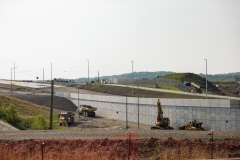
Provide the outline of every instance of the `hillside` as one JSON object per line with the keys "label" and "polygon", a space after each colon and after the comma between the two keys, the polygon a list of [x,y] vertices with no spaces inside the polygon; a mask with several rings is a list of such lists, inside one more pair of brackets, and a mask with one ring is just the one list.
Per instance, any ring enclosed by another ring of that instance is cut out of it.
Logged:
{"label": "hillside", "polygon": [[[206,79],[201,77],[201,76],[198,75],[193,73],[172,73],[174,74],[170,74],[163,76],[159,76],[158,78],[174,79],[175,80],[181,81],[183,83],[184,81],[193,82],[198,85],[199,85],[202,90],[206,90]],[[208,81],[208,92],[211,92],[213,94],[225,95],[222,91],[217,88],[212,82]]]}
{"label": "hillside", "polygon": [[41,114],[46,115],[47,118],[49,114],[49,108],[38,105],[27,101],[16,98],[15,98],[8,96],[0,94],[0,107],[6,107],[12,104],[15,106],[18,113],[21,117],[28,117],[35,116],[41,113]]}
{"label": "hillside", "polygon": [[[28,95],[24,94],[20,95],[20,94],[13,95],[13,97],[0,94],[0,107],[5,106],[5,107],[11,105],[9,104],[14,104],[16,108],[20,115],[21,116],[25,117],[31,116],[35,116],[39,114],[40,113],[46,115],[48,118],[49,114],[49,110],[51,102],[50,103],[51,98],[50,95]],[[71,101],[63,97],[59,97],[55,96],[54,95],[53,102],[54,109],[67,110],[71,111],[75,111],[76,109],[76,105]]]}

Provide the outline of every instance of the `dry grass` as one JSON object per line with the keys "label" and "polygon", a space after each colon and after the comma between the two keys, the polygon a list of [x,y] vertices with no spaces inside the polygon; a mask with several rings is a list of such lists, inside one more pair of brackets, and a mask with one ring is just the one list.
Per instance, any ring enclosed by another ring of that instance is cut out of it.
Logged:
{"label": "dry grass", "polygon": [[[114,159],[122,160],[129,159],[133,160],[142,159],[148,159],[153,160],[157,159],[162,160],[174,160],[197,159],[206,159],[211,158],[211,149],[209,143],[189,143],[189,145],[184,144],[184,143],[180,146],[169,141],[160,141],[155,139],[145,140],[134,139],[129,142],[128,139],[116,139],[112,140],[108,139],[83,140],[80,139],[76,140],[35,140],[16,142],[0,142],[0,159],[8,160],[13,159],[21,159],[30,160],[41,159],[43,154],[43,159],[48,159],[75,160],[86,160],[84,159],[93,160],[105,160]],[[216,158],[229,158],[230,153],[231,151],[217,146],[216,144],[215,147],[213,157]]]}

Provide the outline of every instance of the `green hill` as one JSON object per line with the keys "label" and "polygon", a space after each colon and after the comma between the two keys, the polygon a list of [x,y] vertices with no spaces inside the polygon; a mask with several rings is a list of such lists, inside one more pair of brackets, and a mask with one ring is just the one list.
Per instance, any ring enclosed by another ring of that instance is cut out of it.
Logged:
{"label": "green hill", "polygon": [[[199,85],[202,90],[206,90],[206,79],[201,77],[201,76],[198,75],[193,73],[172,73],[174,74],[170,74],[163,76],[162,76],[158,78],[174,79],[182,82],[186,81],[190,82],[194,82],[195,84]],[[223,95],[224,95],[224,93],[218,89],[215,85],[208,81],[207,84],[208,82],[208,91],[212,93]]]}

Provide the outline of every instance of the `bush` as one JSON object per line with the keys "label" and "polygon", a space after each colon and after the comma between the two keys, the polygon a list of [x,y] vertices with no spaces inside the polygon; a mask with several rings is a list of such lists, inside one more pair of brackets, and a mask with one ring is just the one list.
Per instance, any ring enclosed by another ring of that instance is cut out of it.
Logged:
{"label": "bush", "polygon": [[37,115],[33,120],[33,122],[31,126],[31,129],[36,130],[45,130],[49,129],[49,127],[43,115],[41,114],[39,115]]}
{"label": "bush", "polygon": [[21,122],[21,121],[20,117],[19,117],[16,109],[14,105],[12,104],[11,104],[6,108],[4,109],[2,106],[1,112],[2,116],[1,116],[3,120],[16,127],[18,127],[19,122]]}
{"label": "bush", "polygon": [[22,118],[21,121],[18,126],[19,129],[24,130],[31,129],[31,127],[33,123],[34,118]]}

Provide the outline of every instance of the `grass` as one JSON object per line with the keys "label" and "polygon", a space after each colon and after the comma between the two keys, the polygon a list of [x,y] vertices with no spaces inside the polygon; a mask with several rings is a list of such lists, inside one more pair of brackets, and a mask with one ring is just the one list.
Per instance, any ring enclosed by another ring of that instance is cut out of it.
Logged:
{"label": "grass", "polygon": [[[2,107],[6,107],[12,104],[14,105],[20,118],[24,118],[25,119],[29,118],[33,118],[41,114],[49,124],[50,114],[50,108],[46,107],[47,106],[42,106],[38,105],[25,101],[15,98],[8,96],[7,96],[0,94],[0,106]],[[55,129],[59,129],[61,128],[57,126],[58,120],[58,114],[55,110],[53,113],[53,124]]]}
{"label": "grass", "polygon": [[[160,89],[165,89],[175,91],[181,91],[181,90],[173,86],[161,86],[163,85],[157,87]],[[135,84],[135,86],[144,87],[151,88],[155,88],[155,86],[151,84]]]}

